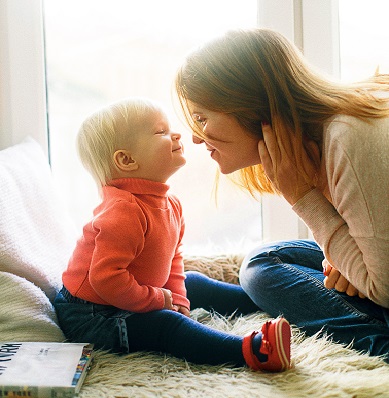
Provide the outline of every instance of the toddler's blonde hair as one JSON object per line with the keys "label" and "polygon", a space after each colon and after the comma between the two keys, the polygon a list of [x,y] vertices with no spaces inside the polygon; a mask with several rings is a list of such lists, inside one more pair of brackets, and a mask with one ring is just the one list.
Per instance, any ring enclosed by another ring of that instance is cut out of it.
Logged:
{"label": "toddler's blonde hair", "polygon": [[162,112],[161,106],[157,103],[148,99],[139,97],[132,97],[112,104],[97,111],[85,119],[80,128],[77,137],[77,148],[78,154],[83,165],[90,173],[98,186],[99,190],[103,186],[108,185],[113,176],[112,173],[114,166],[113,156],[116,150],[127,148],[131,145],[131,138],[142,129],[151,128],[150,116],[156,112]]}

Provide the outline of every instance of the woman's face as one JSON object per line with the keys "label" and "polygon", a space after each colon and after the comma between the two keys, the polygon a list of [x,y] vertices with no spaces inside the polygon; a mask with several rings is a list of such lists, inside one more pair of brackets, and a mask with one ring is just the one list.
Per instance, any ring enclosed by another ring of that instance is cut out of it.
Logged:
{"label": "woman's face", "polygon": [[193,142],[196,144],[204,144],[206,148],[210,153],[211,158],[218,163],[221,173],[228,174],[246,167],[256,165],[261,163],[258,151],[258,143],[259,139],[239,124],[236,118],[231,115],[207,110],[194,104],[190,104],[190,112],[193,119],[203,132],[206,137],[205,139],[193,135]]}

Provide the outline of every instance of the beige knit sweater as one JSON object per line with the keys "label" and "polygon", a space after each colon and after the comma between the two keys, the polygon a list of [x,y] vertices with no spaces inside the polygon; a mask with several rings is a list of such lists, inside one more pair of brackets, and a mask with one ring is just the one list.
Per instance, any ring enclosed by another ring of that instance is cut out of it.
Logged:
{"label": "beige knit sweater", "polygon": [[348,116],[335,116],[324,127],[322,155],[322,179],[326,188],[322,190],[314,189],[294,205],[293,209],[309,227],[329,262],[350,282],[362,293],[379,305],[389,308],[389,118],[364,121]]}

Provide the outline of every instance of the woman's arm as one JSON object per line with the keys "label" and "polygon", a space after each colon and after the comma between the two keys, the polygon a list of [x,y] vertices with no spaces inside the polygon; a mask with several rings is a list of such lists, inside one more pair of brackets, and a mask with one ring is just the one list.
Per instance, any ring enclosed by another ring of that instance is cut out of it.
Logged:
{"label": "woman's arm", "polygon": [[[382,306],[389,307],[389,142],[389,120],[381,119],[369,124],[358,121],[354,118],[340,117],[330,123],[325,129],[322,153],[322,160],[325,164],[330,200],[319,189],[309,185],[297,172],[289,154],[292,147],[289,140],[293,140],[293,134],[289,134],[288,139],[280,145],[270,126],[263,126],[264,141],[259,142],[258,147],[264,170],[296,212],[311,230],[317,242],[323,250],[327,259],[334,268],[361,293]],[[313,175],[315,169],[304,149],[301,158],[306,165],[305,170]]]}
{"label": "woman's arm", "polygon": [[297,202],[293,208],[309,227],[318,243],[322,248],[328,261],[337,270],[361,293],[382,306],[389,307],[389,141],[389,120],[379,119],[370,123],[365,123],[350,117],[337,117],[325,130],[323,146],[323,156],[331,202],[317,188],[311,191]]}

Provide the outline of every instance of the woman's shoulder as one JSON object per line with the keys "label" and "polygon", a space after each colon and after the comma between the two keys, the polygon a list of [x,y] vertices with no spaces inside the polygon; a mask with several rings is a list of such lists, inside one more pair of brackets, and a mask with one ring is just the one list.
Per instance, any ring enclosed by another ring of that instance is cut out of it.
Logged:
{"label": "woman's shoulder", "polygon": [[379,118],[359,118],[347,115],[337,115],[326,121],[328,122],[324,125],[323,136],[323,142],[330,146],[334,141],[338,144],[351,145],[355,145],[359,146],[364,145],[368,146],[385,145],[389,145],[389,117]]}
{"label": "woman's shoulder", "polygon": [[324,130],[323,137],[322,154],[327,170],[343,170],[343,173],[357,173],[361,179],[370,179],[373,172],[378,177],[388,176],[389,170],[389,118],[371,119],[362,120],[354,117],[343,115],[339,115],[331,119]]}

